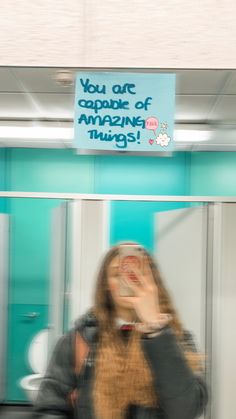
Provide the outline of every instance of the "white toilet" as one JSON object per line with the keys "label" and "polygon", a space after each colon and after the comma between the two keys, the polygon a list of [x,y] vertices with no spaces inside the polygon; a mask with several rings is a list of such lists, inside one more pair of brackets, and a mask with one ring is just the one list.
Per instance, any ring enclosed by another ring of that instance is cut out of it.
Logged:
{"label": "white toilet", "polygon": [[48,345],[49,329],[44,329],[37,333],[34,337],[29,347],[28,354],[28,361],[31,368],[34,373],[26,376],[21,379],[19,383],[20,386],[25,392],[29,401],[32,403],[34,403],[37,397],[38,392],[40,384],[45,372],[47,367],[48,357]]}

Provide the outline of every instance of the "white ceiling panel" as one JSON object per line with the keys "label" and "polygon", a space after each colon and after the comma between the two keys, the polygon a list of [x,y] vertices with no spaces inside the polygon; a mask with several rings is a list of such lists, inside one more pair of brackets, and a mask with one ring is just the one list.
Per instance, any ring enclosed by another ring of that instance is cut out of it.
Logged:
{"label": "white ceiling panel", "polygon": [[215,121],[227,123],[236,123],[236,95],[222,95],[219,99],[216,105],[213,109],[211,113],[209,115],[209,119],[213,121]]}
{"label": "white ceiling panel", "polygon": [[49,118],[74,118],[74,94],[42,94],[40,93],[34,96],[36,100],[41,109],[42,115]]}
{"label": "white ceiling panel", "polygon": [[191,121],[200,122],[206,120],[215,100],[215,96],[209,95],[201,96],[203,95],[193,96],[184,95],[180,95],[176,97],[176,108],[175,117],[176,121],[187,121],[185,122]]}
{"label": "white ceiling panel", "polygon": [[68,86],[66,87],[58,84],[55,80],[55,76],[58,69],[49,68],[14,68],[12,71],[19,83],[23,88],[29,92],[54,93],[73,93],[74,89],[74,85]]}
{"label": "white ceiling panel", "polygon": [[[199,130],[200,123],[204,124],[202,129],[211,132],[210,138],[198,144],[188,138],[188,142],[179,142],[176,146],[178,150],[206,150],[223,149],[228,150],[233,147],[236,151],[236,71],[218,70],[178,70],[176,79],[177,83],[176,93],[176,108],[175,117],[176,123],[182,122],[186,130]],[[62,119],[69,119],[68,125],[73,126],[74,108],[74,84],[68,87],[56,83],[54,79],[57,70],[61,71],[63,69],[49,68],[15,68],[0,68],[0,119],[0,125],[10,125],[15,123],[16,126],[35,124],[35,119],[49,119],[40,122],[44,127],[63,126]],[[37,139],[32,140],[19,138],[19,131],[16,138],[10,138],[6,141],[0,140],[0,147],[42,147],[46,148],[65,147],[71,147],[71,143],[63,139],[50,140],[49,136],[46,140]],[[9,118],[13,121],[3,121]],[[167,69],[165,72],[174,72]],[[227,129],[223,124],[228,124]],[[73,74],[77,73],[74,68]]]}
{"label": "white ceiling panel", "polygon": [[0,68],[0,92],[20,92],[21,90],[17,82],[12,73],[10,68]]}
{"label": "white ceiling panel", "polygon": [[234,71],[235,72],[231,72],[231,75],[223,91],[222,90],[222,94],[236,94],[236,72]]}
{"label": "white ceiling panel", "polygon": [[0,93],[0,118],[33,118],[37,116],[37,105],[32,102],[31,98],[24,94],[10,93]]}
{"label": "white ceiling panel", "polygon": [[189,95],[198,94],[204,95],[209,94],[218,94],[228,78],[231,72],[227,71],[207,70],[199,70],[187,71],[183,70],[176,73],[177,74],[176,81],[176,93],[179,94],[191,94]]}

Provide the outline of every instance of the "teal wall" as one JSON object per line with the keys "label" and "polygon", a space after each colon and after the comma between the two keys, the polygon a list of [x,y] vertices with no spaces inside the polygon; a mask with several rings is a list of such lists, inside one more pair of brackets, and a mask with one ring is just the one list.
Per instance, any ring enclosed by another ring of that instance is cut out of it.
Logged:
{"label": "teal wall", "polygon": [[[187,153],[178,153],[173,157],[155,157],[101,156],[96,158],[95,167],[95,189],[96,193],[124,194],[131,195],[135,194],[160,195],[185,195],[189,193],[189,157]],[[177,208],[186,206],[184,204],[140,202],[113,202],[111,205],[111,243],[113,244],[119,241],[126,240],[134,240],[140,242],[152,252],[154,245],[154,214],[158,211]]]}
{"label": "teal wall", "polygon": [[[6,149],[2,148],[0,148],[0,191],[4,191],[6,188],[6,178],[7,168],[6,170],[7,164],[7,154]],[[6,199],[2,198],[0,198],[0,212],[2,213],[6,212]]]}
{"label": "teal wall", "polygon": [[236,196],[236,152],[200,152],[196,153],[191,153],[191,159],[190,194],[195,195],[205,195]]}
{"label": "teal wall", "polygon": [[44,192],[67,192],[92,193],[94,189],[94,156],[79,156],[74,154],[72,150],[22,149],[10,149],[8,157],[8,174],[7,185],[10,190]]}

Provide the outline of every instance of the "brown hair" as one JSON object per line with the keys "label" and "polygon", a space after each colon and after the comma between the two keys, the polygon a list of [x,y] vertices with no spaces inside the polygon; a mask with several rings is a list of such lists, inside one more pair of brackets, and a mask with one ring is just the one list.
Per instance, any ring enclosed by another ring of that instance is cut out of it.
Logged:
{"label": "brown hair", "polygon": [[[154,388],[152,373],[142,350],[140,338],[140,334],[136,331],[132,332],[129,344],[124,348],[121,344],[119,332],[115,326],[114,322],[115,318],[115,306],[110,292],[108,286],[108,268],[112,260],[119,255],[119,246],[114,246],[108,251],[103,260],[98,275],[95,293],[95,302],[93,311],[98,321],[100,331],[99,336],[98,354],[96,359],[95,368],[95,378],[93,390],[94,405],[96,414],[98,418],[108,419],[112,418],[121,419],[125,418],[125,409],[131,403],[139,405],[155,407],[159,404],[159,397]],[[170,314],[172,318],[170,325],[179,341],[184,337],[184,330],[182,326],[177,313],[172,303],[171,298],[164,284],[157,266],[150,254],[144,249],[144,254],[148,259],[153,276],[158,288],[159,301],[161,312]],[[196,352],[188,351],[183,347],[184,355],[190,367],[195,371],[200,371],[201,357]]]}
{"label": "brown hair", "polygon": [[[119,245],[112,246],[104,257],[101,264],[98,274],[95,292],[95,302],[93,311],[98,321],[101,331],[108,331],[116,335],[116,330],[114,326],[115,312],[115,306],[110,292],[108,286],[108,267],[114,258],[119,255]],[[170,314],[172,318],[170,325],[178,340],[184,339],[184,329],[177,312],[173,304],[170,294],[165,286],[156,262],[149,252],[143,248],[143,251],[149,262],[153,277],[156,284],[157,283],[160,308],[161,312]],[[204,358],[195,352],[184,351],[188,362],[193,369],[200,369],[199,360]],[[126,242],[126,244],[139,244],[134,242]]]}
{"label": "brown hair", "polygon": [[[94,312],[102,329],[108,330],[114,326],[115,308],[112,297],[108,288],[108,280],[107,273],[109,265],[114,258],[119,255],[119,244],[111,248],[104,257],[98,275],[95,293],[95,299]],[[144,249],[142,250],[148,259],[155,283],[157,284],[161,312],[170,314],[172,317],[171,326],[180,338],[183,334],[183,329],[177,313],[173,305],[169,294],[164,284],[156,263],[151,255]]]}

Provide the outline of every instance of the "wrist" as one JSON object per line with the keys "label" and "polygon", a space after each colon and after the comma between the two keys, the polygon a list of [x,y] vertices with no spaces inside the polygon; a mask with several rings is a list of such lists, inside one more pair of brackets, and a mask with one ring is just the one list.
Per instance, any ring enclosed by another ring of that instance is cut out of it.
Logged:
{"label": "wrist", "polygon": [[172,318],[172,316],[168,314],[164,313],[160,313],[157,318],[153,318],[153,320],[138,324],[138,328],[141,332],[146,334],[157,333],[160,331],[169,324]]}
{"label": "wrist", "polygon": [[169,325],[164,326],[163,328],[156,331],[153,331],[148,333],[144,333],[143,336],[145,339],[149,339],[162,335],[168,328],[169,330]]}

